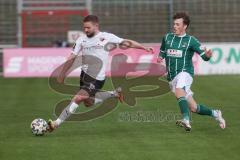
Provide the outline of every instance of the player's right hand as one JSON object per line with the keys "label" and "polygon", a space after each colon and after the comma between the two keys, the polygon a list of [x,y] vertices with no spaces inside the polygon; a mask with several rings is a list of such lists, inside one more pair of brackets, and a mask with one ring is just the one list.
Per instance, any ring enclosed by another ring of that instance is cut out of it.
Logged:
{"label": "player's right hand", "polygon": [[162,57],[158,57],[157,59],[157,63],[162,63],[163,62],[163,58]]}
{"label": "player's right hand", "polygon": [[154,53],[154,49],[151,47],[145,47],[145,49],[148,53],[149,52],[153,54]]}
{"label": "player's right hand", "polygon": [[204,49],[205,52],[205,55],[209,58],[211,58],[213,54],[213,52],[210,48],[208,51],[205,47],[205,51]]}

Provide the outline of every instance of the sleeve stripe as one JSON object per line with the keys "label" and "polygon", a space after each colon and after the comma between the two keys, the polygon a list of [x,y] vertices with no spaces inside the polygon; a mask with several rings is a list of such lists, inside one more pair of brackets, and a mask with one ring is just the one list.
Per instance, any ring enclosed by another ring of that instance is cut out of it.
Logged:
{"label": "sleeve stripe", "polygon": [[165,37],[167,38],[165,40],[166,42],[169,35],[168,33]]}
{"label": "sleeve stripe", "polygon": [[202,56],[206,53],[204,52],[203,52],[199,55]]}

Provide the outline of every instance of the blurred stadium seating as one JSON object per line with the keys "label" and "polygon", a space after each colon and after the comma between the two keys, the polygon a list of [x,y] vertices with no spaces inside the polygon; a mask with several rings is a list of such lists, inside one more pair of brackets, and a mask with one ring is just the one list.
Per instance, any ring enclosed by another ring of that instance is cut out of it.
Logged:
{"label": "blurred stadium seating", "polygon": [[17,5],[16,0],[1,0],[0,3],[0,46],[3,45],[15,45],[18,43],[17,40],[17,34],[18,30],[17,25],[17,17],[18,19],[17,10]]}
{"label": "blurred stadium seating", "polygon": [[[170,29],[170,17],[174,12],[181,11],[187,11],[191,15],[192,23],[190,30],[190,32],[204,42],[238,42],[240,38],[240,34],[239,30],[240,26],[240,9],[239,11],[240,1],[236,0],[154,0],[149,1],[143,0],[124,0],[120,1],[116,0],[93,0],[91,4],[93,14],[99,15],[101,19],[102,29],[116,34],[125,37],[137,40],[141,42],[158,42],[166,31]],[[75,30],[81,29],[81,18],[75,16],[69,18],[58,19],[57,17],[49,18],[46,16],[44,20],[44,17],[36,18],[28,17],[27,22],[30,27],[26,27],[28,31],[26,36],[29,38],[26,47],[35,46],[37,42],[41,46],[49,46],[52,42],[53,39],[67,39],[67,34],[61,32],[65,31],[64,27],[68,24],[68,29]],[[18,45],[19,41],[18,40],[18,25],[17,21],[20,15],[17,12],[17,0],[0,0],[0,45]],[[39,31],[39,35],[34,32],[34,25],[36,26],[53,27],[58,31],[52,33],[52,29],[46,28],[46,32]],[[35,33],[34,38],[30,35]],[[50,21],[53,25],[49,24]]]}

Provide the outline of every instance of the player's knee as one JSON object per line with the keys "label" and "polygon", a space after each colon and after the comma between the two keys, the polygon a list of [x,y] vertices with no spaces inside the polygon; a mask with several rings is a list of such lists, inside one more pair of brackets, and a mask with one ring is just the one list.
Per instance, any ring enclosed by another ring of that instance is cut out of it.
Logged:
{"label": "player's knee", "polygon": [[195,113],[196,111],[197,113],[197,109],[192,107],[190,107],[190,111]]}
{"label": "player's knee", "polygon": [[180,88],[176,88],[175,91],[175,96],[178,98],[187,96],[186,95],[186,91],[185,93],[184,89]]}
{"label": "player's knee", "polygon": [[91,107],[93,105],[89,103],[85,103],[83,104],[87,107]]}
{"label": "player's knee", "polygon": [[81,95],[77,95],[74,97],[74,101],[78,104],[82,102],[83,101],[89,97]]}
{"label": "player's knee", "polygon": [[84,105],[87,107],[89,107],[93,106],[93,103],[92,102],[84,101]]}
{"label": "player's knee", "polygon": [[195,104],[193,103],[188,103],[190,111],[194,113],[197,112],[197,108]]}

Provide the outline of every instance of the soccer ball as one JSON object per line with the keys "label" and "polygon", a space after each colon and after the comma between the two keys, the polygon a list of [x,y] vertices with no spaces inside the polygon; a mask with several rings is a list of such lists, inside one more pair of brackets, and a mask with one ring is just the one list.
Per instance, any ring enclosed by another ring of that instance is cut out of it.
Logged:
{"label": "soccer ball", "polygon": [[43,119],[39,118],[35,119],[32,121],[32,122],[30,127],[33,134],[37,136],[44,135],[44,134],[47,130],[47,126],[48,126],[47,122]]}

